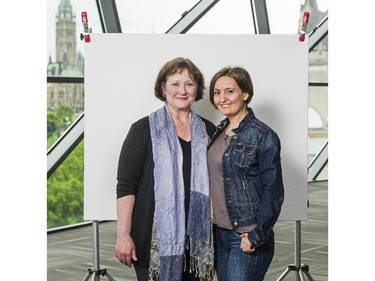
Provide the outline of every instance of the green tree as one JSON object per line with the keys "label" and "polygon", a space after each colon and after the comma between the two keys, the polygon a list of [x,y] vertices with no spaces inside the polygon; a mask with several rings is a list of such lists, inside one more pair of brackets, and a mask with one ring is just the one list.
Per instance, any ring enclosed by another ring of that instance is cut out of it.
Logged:
{"label": "green tree", "polygon": [[68,105],[62,105],[58,107],[56,111],[57,116],[63,121],[63,126],[64,130],[67,129],[74,120],[75,118],[75,114],[73,108]]}
{"label": "green tree", "polygon": [[[47,182],[47,227],[49,228],[77,223],[83,221],[83,178],[84,154],[83,142],[81,142],[69,156],[49,178]],[[75,120],[76,115],[70,106],[64,105],[59,107],[54,111],[47,111],[47,135],[48,137],[47,144],[49,148],[71,124]]]}
{"label": "green tree", "polygon": [[47,149],[52,146],[52,145],[68,127],[72,124],[76,117],[74,110],[70,106],[66,105],[61,105],[54,111],[47,111]]}
{"label": "green tree", "polygon": [[47,227],[49,228],[77,223],[83,221],[83,203],[84,197],[83,198],[84,157],[84,144],[82,141],[69,156],[49,178],[47,184]]}
{"label": "green tree", "polygon": [[48,139],[52,137],[54,134],[58,134],[63,127],[63,120],[60,119],[56,112],[52,111],[48,111],[47,114],[47,137]]}

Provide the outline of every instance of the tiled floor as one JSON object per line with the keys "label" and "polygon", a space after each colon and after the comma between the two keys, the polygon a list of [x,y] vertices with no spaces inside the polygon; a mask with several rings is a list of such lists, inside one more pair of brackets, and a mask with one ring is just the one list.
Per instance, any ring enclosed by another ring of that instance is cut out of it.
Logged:
{"label": "tiled floor", "polygon": [[[47,237],[48,281],[92,280],[93,275],[88,275],[88,270],[93,268],[94,257],[93,250],[93,229],[90,223],[89,225],[56,232],[48,233]],[[301,222],[301,263],[308,265],[310,274],[314,281],[328,281],[328,181],[309,183],[308,188],[309,203],[308,220]],[[112,279],[107,276],[101,276],[96,280],[136,281],[134,271],[119,263],[113,254],[116,240],[116,222],[110,222],[100,222],[99,227],[99,268],[106,271]],[[280,221],[275,226],[276,242],[275,256],[264,281],[276,281],[290,265],[295,265],[295,233],[296,221]],[[283,280],[296,280],[296,271],[290,271]],[[305,280],[309,279],[305,275]]]}

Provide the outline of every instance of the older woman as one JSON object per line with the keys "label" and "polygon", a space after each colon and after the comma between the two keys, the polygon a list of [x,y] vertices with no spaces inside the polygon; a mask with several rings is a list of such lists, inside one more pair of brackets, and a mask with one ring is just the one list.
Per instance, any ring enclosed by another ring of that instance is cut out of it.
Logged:
{"label": "older woman", "polygon": [[166,103],[162,108],[139,120],[132,125],[122,147],[118,165],[117,204],[117,232],[116,255],[119,261],[130,267],[134,265],[138,280],[142,281],[159,279],[164,281],[179,280],[198,280],[212,278],[214,271],[213,266],[214,262],[210,213],[209,183],[207,161],[207,148],[215,127],[212,123],[197,115],[190,109],[193,102],[202,99],[204,91],[204,79],[202,73],[189,59],[175,58],[164,65],[157,76],[154,88],[154,95]]}
{"label": "older woman", "polygon": [[210,182],[213,210],[215,257],[218,281],[259,281],[263,279],[274,255],[274,236],[273,227],[279,215],[284,198],[280,154],[280,142],[276,133],[267,125],[255,117],[252,109],[248,107],[253,95],[253,85],[249,74],[243,67],[226,67],[217,72],[212,79],[210,85],[210,102],[227,118],[219,124],[213,138],[208,154]]}

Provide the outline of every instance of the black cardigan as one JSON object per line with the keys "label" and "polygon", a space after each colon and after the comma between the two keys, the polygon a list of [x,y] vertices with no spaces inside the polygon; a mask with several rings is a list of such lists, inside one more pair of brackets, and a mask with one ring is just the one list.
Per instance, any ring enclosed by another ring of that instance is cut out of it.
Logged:
{"label": "black cardigan", "polygon": [[[146,116],[136,122],[132,125],[124,142],[121,151],[119,159],[117,177],[117,199],[129,195],[135,195],[135,203],[133,211],[132,222],[131,236],[135,244],[138,260],[134,265],[145,267],[149,267],[152,228],[155,204],[154,199],[154,183],[153,170],[154,166],[153,159],[149,120],[148,116]],[[215,130],[215,126],[208,120],[201,118],[205,123],[209,137],[211,138]],[[184,169],[184,179],[190,179],[190,170]],[[186,171],[189,175],[185,176]],[[190,156],[190,151],[187,151]]]}

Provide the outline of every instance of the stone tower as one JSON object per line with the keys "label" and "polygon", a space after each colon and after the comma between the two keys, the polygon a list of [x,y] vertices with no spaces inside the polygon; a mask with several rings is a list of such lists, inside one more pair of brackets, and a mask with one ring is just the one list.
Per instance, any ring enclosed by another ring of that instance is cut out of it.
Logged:
{"label": "stone tower", "polygon": [[[77,43],[75,17],[70,0],[60,0],[56,17],[56,61],[53,61],[50,55],[47,67],[47,76],[72,77],[84,77],[84,60],[83,55],[79,52],[77,52]],[[55,111],[60,106],[65,105],[70,107],[77,113],[83,112],[84,106],[84,88],[83,84],[77,83],[47,83],[47,110]]]}
{"label": "stone tower", "polygon": [[75,17],[70,0],[61,0],[59,5],[58,10],[56,17],[56,62],[61,63],[63,68],[69,66],[73,68],[76,66],[77,62],[76,30],[75,21]]}

